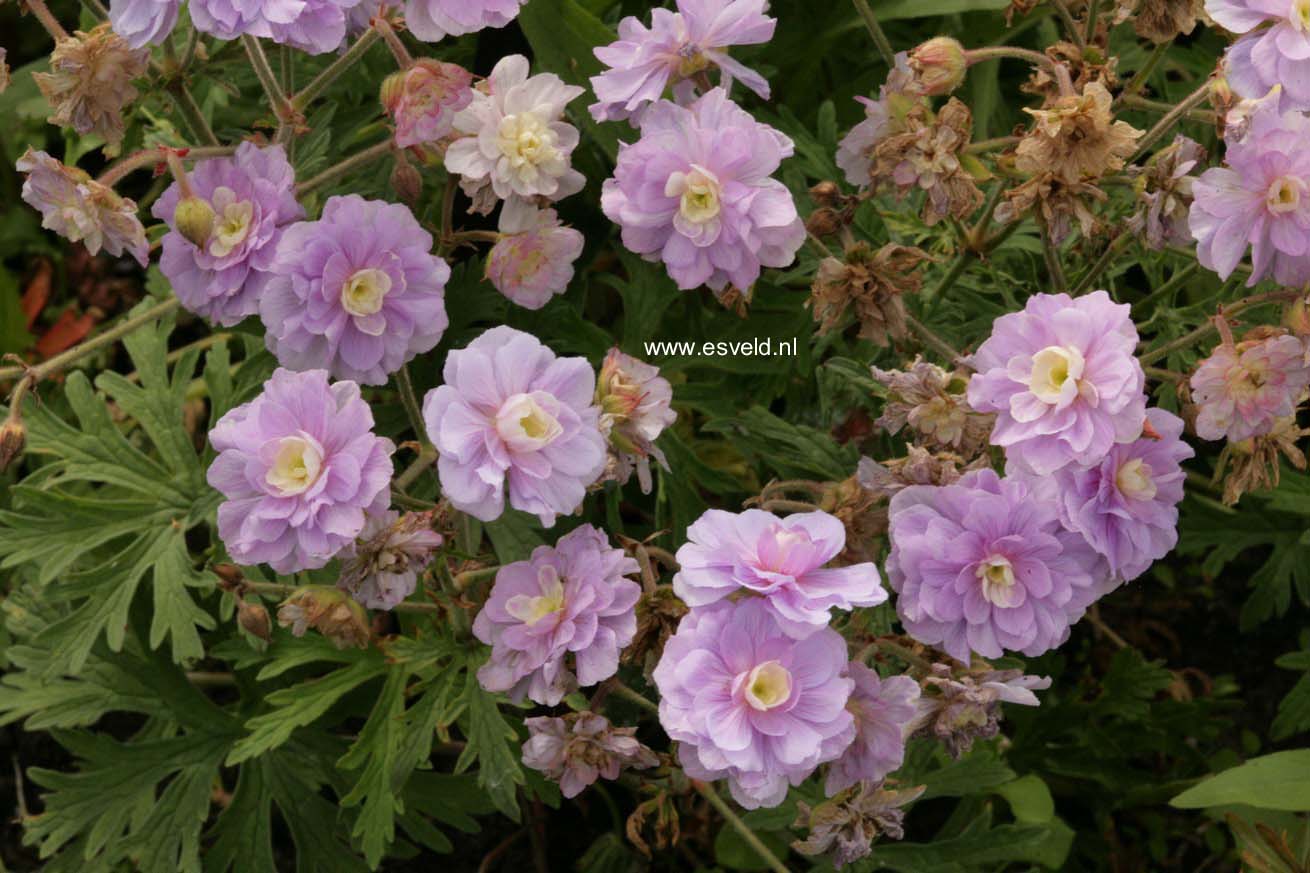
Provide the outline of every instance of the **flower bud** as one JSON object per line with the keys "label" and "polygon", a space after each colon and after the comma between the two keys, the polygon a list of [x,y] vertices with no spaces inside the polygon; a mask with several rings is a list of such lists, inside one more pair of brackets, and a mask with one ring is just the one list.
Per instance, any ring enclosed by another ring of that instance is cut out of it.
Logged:
{"label": "flower bud", "polygon": [[175,209],[173,217],[175,227],[182,236],[199,248],[205,248],[208,244],[214,225],[215,213],[209,202],[197,196],[189,196],[180,200]]}
{"label": "flower bud", "polygon": [[214,564],[211,569],[220,578],[220,586],[225,590],[230,590],[240,587],[244,581],[244,577],[240,570],[236,565],[229,563]]}
{"label": "flower bud", "polygon": [[15,407],[10,412],[4,424],[0,429],[0,473],[4,472],[22,454],[25,444],[26,428],[18,411]]}
{"label": "flower bud", "polygon": [[1303,293],[1287,306],[1283,318],[1283,324],[1295,335],[1303,339],[1310,337],[1310,298]]}
{"label": "flower bud", "polygon": [[835,207],[841,199],[841,190],[834,181],[826,180],[818,183],[809,189],[810,198],[819,206],[826,207]]}
{"label": "flower bud", "polygon": [[245,631],[255,637],[266,642],[271,639],[271,622],[267,609],[262,605],[240,600],[237,605],[237,617],[240,627]]}
{"label": "flower bud", "polygon": [[968,65],[964,47],[955,39],[948,37],[936,37],[916,47],[910,54],[909,63],[925,96],[938,96],[951,93],[963,83]]}
{"label": "flower bud", "polygon": [[422,192],[422,177],[420,172],[403,156],[403,152],[397,152],[394,166],[390,178],[390,185],[404,203],[415,206]]}
{"label": "flower bud", "polygon": [[824,238],[838,233],[844,224],[841,214],[837,210],[827,207],[822,207],[812,212],[806,222],[806,229],[816,237]]}
{"label": "flower bud", "polygon": [[406,72],[402,70],[386,77],[380,89],[379,99],[388,114],[394,114],[404,91]]}

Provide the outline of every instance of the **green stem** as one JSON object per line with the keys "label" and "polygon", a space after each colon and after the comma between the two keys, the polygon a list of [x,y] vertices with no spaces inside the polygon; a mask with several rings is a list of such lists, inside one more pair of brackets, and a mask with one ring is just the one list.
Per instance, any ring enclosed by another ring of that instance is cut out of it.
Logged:
{"label": "green stem", "polygon": [[1021,137],[1015,136],[1003,136],[974,142],[964,148],[964,154],[977,154],[1004,149],[1021,141]]}
{"label": "green stem", "polygon": [[372,25],[383,39],[400,69],[404,70],[413,65],[414,60],[388,21],[379,17]]}
{"label": "green stem", "polygon": [[241,40],[254,70],[268,99],[274,115],[280,123],[287,123],[295,114],[280,86],[258,39],[250,34],[242,34]]}
{"label": "green stem", "polygon": [[[112,186],[128,175],[137,170],[167,162],[169,152],[173,150],[164,147],[139,150],[124,157],[105,170],[96,181],[105,186]],[[194,160],[231,155],[236,147],[226,146],[200,147],[186,149],[180,149],[174,151],[187,151],[185,155],[181,156],[184,160]]]}
{"label": "green stem", "polygon": [[379,38],[378,30],[368,29],[354,42],[349,49],[324,69],[291,99],[291,107],[298,112],[303,112],[310,103],[319,96],[338,78],[347,70],[358,62]]}
{"label": "green stem", "polygon": [[205,118],[203,112],[180,78],[167,86],[168,91],[191,133],[194,139],[212,147],[220,147],[220,142]]}
{"label": "green stem", "polygon": [[438,505],[431,501],[427,501],[412,497],[393,488],[391,497],[394,504],[404,508],[419,511],[426,511],[435,509]]}
{"label": "green stem", "polygon": [[788,869],[741,818],[736,814],[717,792],[712,785],[691,779],[692,786],[714,807],[742,838],[759,856],[768,868],[778,873],[791,873]]}
{"label": "green stem", "polygon": [[[1206,323],[1185,335],[1164,345],[1140,355],[1139,360],[1143,366],[1150,365],[1165,358],[1173,352],[1187,347],[1205,338],[1218,330],[1214,319],[1209,319]],[[1296,299],[1299,292],[1285,289],[1250,296],[1222,308],[1222,312],[1225,317],[1231,318],[1252,307],[1275,302],[1285,302]]]}
{"label": "green stem", "polygon": [[425,471],[430,468],[437,458],[437,453],[434,448],[424,445],[418,456],[409,467],[393,480],[393,486],[403,492]]}
{"label": "green stem", "polygon": [[1057,15],[1061,20],[1072,41],[1080,50],[1087,46],[1082,32],[1064,0],[1049,0],[1050,5],[1055,9]]}
{"label": "green stem", "polygon": [[854,5],[863,20],[880,55],[889,68],[894,68],[896,63],[894,50],[877,20],[867,0],[853,0]]}
{"label": "green stem", "polygon": [[395,374],[397,386],[402,403],[416,438],[426,446],[427,442],[427,435],[421,411],[408,369],[408,365],[403,365]]}
{"label": "green stem", "polygon": [[1070,295],[1076,297],[1086,292],[1104,271],[1122,248],[1132,239],[1132,235],[1128,233],[1120,233],[1110,242],[1097,260],[1080,278],[1070,291]]}
{"label": "green stem", "polygon": [[612,693],[617,696],[621,697],[651,712],[656,713],[660,712],[657,704],[647,698],[621,682],[616,682],[612,688]]}
{"label": "green stem", "polygon": [[903,661],[926,672],[930,671],[933,666],[931,662],[908,648],[892,640],[880,638],[876,642],[877,649],[893,655]]}
{"label": "green stem", "polygon": [[[1178,109],[1176,105],[1144,98],[1134,95],[1123,98],[1123,104],[1127,107],[1147,111],[1170,113]],[[1217,115],[1214,111],[1191,108],[1183,114],[1189,120],[1205,124],[1212,125],[1216,123]]]}
{"label": "green stem", "polygon": [[102,348],[113,344],[125,336],[178,308],[179,302],[175,296],[135,316],[125,319],[109,329],[58,355],[30,368],[20,366],[0,368],[0,380],[21,376],[27,381],[35,383]]}
{"label": "green stem", "polygon": [[393,142],[389,139],[365,149],[324,170],[317,175],[297,185],[295,190],[296,196],[301,196],[317,188],[334,181],[363,166],[391,153],[393,146]]}
{"label": "green stem", "polygon": [[1140,159],[1152,145],[1166,134],[1187,115],[1189,111],[1208,98],[1210,91],[1208,79],[1187,97],[1167,112],[1138,142],[1137,150],[1128,163],[1134,163]]}
{"label": "green stem", "polygon": [[1043,246],[1043,252],[1049,280],[1054,291],[1058,293],[1067,291],[1067,281],[1059,257],[1058,249],[1051,236],[1049,227],[1045,221],[1038,215],[1038,223],[1040,227]]}
{"label": "green stem", "polygon": [[[303,586],[278,583],[271,583],[242,580],[242,587],[249,591],[272,597],[285,598]],[[440,605],[431,603],[404,601],[393,608],[398,612],[423,613],[428,614],[439,613],[444,610]]]}
{"label": "green stem", "polygon": [[936,351],[952,363],[961,366],[968,366],[966,359],[948,343],[925,325],[907,313],[905,317],[908,325],[919,337],[923,343]]}
{"label": "green stem", "polygon": [[988,46],[966,50],[965,55],[967,62],[970,66],[975,64],[997,59],[1006,58],[1022,60],[1032,65],[1042,67],[1054,74],[1057,68],[1061,66],[1045,54],[1032,50],[1019,47],[1004,45]]}
{"label": "green stem", "polygon": [[1090,44],[1094,40],[1100,4],[1100,0],[1089,0],[1089,7],[1088,16],[1084,33],[1084,44]]}
{"label": "green stem", "polygon": [[1146,305],[1160,299],[1165,298],[1179,287],[1200,269],[1199,262],[1192,261],[1175,272],[1166,282],[1132,305],[1133,313],[1143,312]]}
{"label": "green stem", "polygon": [[1172,39],[1164,43],[1157,45],[1141,68],[1135,73],[1133,77],[1116,98],[1114,102],[1122,102],[1133,96],[1144,87],[1148,79],[1152,74],[1173,43]]}
{"label": "green stem", "polygon": [[26,8],[41,24],[56,41],[69,38],[69,34],[50,11],[43,0],[25,0]]}
{"label": "green stem", "polygon": [[964,249],[956,258],[940,281],[930,289],[919,296],[927,312],[938,300],[945,295],[965,271],[974,258],[974,252]]}

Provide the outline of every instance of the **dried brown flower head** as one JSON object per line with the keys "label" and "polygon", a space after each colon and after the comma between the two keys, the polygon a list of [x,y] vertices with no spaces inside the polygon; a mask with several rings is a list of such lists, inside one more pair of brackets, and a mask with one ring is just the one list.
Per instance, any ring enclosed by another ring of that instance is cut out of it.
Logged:
{"label": "dried brown flower head", "polygon": [[876,560],[879,552],[879,540],[886,533],[888,526],[888,515],[886,503],[882,495],[865,487],[857,474],[839,482],[829,483],[823,494],[820,508],[838,518],[846,529],[846,546],[836,561],[840,566]]}
{"label": "dried brown flower head", "polygon": [[661,585],[642,595],[636,606],[637,630],[632,642],[621,654],[624,663],[641,665],[645,673],[649,676],[660,656],[668,639],[673,635],[682,617],[688,612],[688,608],[674,593],[670,586]]}
{"label": "dried brown flower head", "polygon": [[889,499],[903,488],[919,485],[943,486],[952,484],[959,480],[964,473],[989,466],[989,460],[985,455],[971,461],[949,452],[932,453],[923,448],[911,445],[907,447],[907,457],[889,460],[881,463],[867,457],[862,458],[857,469],[857,479],[863,487],[881,499]]}
{"label": "dried brown flower head", "polygon": [[971,142],[973,125],[971,110],[959,100],[951,97],[935,115],[920,113],[908,115],[903,129],[880,140],[872,149],[870,175],[873,183],[894,185],[901,197],[915,190],[923,190],[926,194],[922,218],[926,224],[932,225],[948,217],[966,218],[981,205],[983,198],[974,177],[962,161],[963,149]]}
{"label": "dried brown flower head", "polygon": [[1278,486],[1280,479],[1280,454],[1297,469],[1303,471],[1307,469],[1307,457],[1297,444],[1300,439],[1310,434],[1310,430],[1299,427],[1294,417],[1279,419],[1271,433],[1227,445],[1220,454],[1213,481],[1223,485],[1223,503],[1234,506],[1245,492],[1270,490]]}
{"label": "dried brown flower head", "polygon": [[370,628],[366,611],[346,593],[336,588],[323,586],[303,586],[287,597],[279,607],[277,618],[280,626],[290,628],[293,635],[302,637],[310,627],[315,629],[341,650],[351,647],[366,648],[370,637]]}
{"label": "dried brown flower head", "polygon": [[986,446],[995,416],[978,414],[969,407],[965,395],[968,381],[967,374],[951,372],[917,357],[906,371],[871,369],[872,378],[888,388],[890,393],[882,415],[875,423],[893,435],[907,428],[914,432],[914,441],[925,446],[951,449],[971,457]]}
{"label": "dried brown flower head", "polygon": [[1154,154],[1144,167],[1131,169],[1140,209],[1127,223],[1128,231],[1141,236],[1148,247],[1159,251],[1169,244],[1186,245],[1192,240],[1188,222],[1191,203],[1193,178],[1190,174],[1205,158],[1205,150],[1196,142],[1179,134],[1170,145]]}
{"label": "dried brown flower head", "polygon": [[1064,182],[1074,184],[1099,178],[1105,174],[1123,169],[1126,159],[1132,155],[1142,132],[1125,122],[1113,120],[1112,98],[1105,85],[1093,80],[1084,87],[1081,95],[1059,97],[1048,109],[1024,109],[1034,117],[1034,124],[1017,147],[1015,165],[1021,172],[1034,175],[1047,173]]}
{"label": "dried brown flower head", "polygon": [[0,47],[0,93],[4,92],[7,88],[10,82],[10,69],[6,61],[6,51],[4,47]]}
{"label": "dried brown flower head", "polygon": [[1178,36],[1191,34],[1203,10],[1203,0],[1119,0],[1114,19],[1116,24],[1131,18],[1135,30],[1138,35],[1157,44],[1167,43]]}
{"label": "dried brown flower head", "polygon": [[[1068,41],[1059,41],[1046,48],[1044,52],[1052,61],[1068,70],[1071,83],[1075,91],[1081,93],[1090,82],[1099,82],[1109,90],[1115,89],[1119,82],[1116,70],[1118,59],[1106,53],[1104,47],[1104,32],[1098,32],[1098,38],[1084,49]],[[1060,81],[1047,66],[1036,66],[1030,78],[1019,88],[1022,92],[1042,96],[1048,107],[1064,95]]]}
{"label": "dried brown flower head", "polygon": [[799,853],[809,856],[827,855],[833,866],[839,868],[870,855],[873,842],[881,836],[898,840],[904,837],[902,807],[917,799],[925,790],[925,786],[899,790],[885,788],[883,783],[860,782],[813,808],[802,801],[797,804],[798,816],[792,827],[807,829],[810,835],[804,840],[793,841],[792,846]]}
{"label": "dried brown flower head", "polygon": [[1095,184],[1087,181],[1067,182],[1049,173],[1041,173],[1006,192],[995,213],[996,219],[1004,224],[1014,221],[1030,210],[1034,211],[1044,225],[1053,242],[1060,243],[1068,236],[1075,221],[1085,237],[1092,237],[1099,229],[1099,223],[1088,201],[1105,202],[1109,196]]}
{"label": "dried brown flower head", "polygon": [[130,82],[145,72],[149,56],[148,49],[134,50],[104,22],[89,32],[78,31],[74,35],[58,41],[50,61],[51,73],[33,74],[38,86],[54,111],[48,122],[58,126],[71,126],[81,135],[96,133],[112,144],[120,141],[125,133],[121,110],[139,95]]}
{"label": "dried brown flower head", "polygon": [[810,301],[821,334],[826,334],[840,324],[849,309],[853,309],[860,326],[859,336],[880,345],[888,345],[891,339],[904,339],[908,331],[902,295],[918,292],[923,282],[916,269],[930,256],[918,248],[889,243],[874,251],[866,244],[860,243],[846,251],[846,259],[828,258],[821,263],[814,280]]}

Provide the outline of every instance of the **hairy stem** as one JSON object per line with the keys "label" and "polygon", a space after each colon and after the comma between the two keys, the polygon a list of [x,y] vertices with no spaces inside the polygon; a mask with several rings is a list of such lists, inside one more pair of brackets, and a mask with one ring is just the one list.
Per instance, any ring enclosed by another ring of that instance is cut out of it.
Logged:
{"label": "hairy stem", "polygon": [[231,155],[235,151],[235,147],[227,146],[205,147],[174,149],[163,147],[144,149],[125,156],[106,169],[97,179],[100,184],[111,187],[133,172],[148,167],[154,167],[167,162],[169,153],[177,153],[179,157],[185,160],[197,160]]}
{"label": "hairy stem", "polygon": [[1051,6],[1061,20],[1071,40],[1080,50],[1087,46],[1081,29],[1064,0],[1048,0]]}
{"label": "hairy stem", "polygon": [[25,5],[28,10],[57,42],[70,36],[51,12],[43,0],[25,0]]}
{"label": "hairy stem", "polygon": [[1136,162],[1160,139],[1164,136],[1187,115],[1187,113],[1209,97],[1210,88],[1208,80],[1171,109],[1149,130],[1139,140],[1137,150],[1129,161],[1130,164]]}
{"label": "hairy stem", "polygon": [[889,68],[894,68],[896,63],[894,50],[876,18],[867,0],[853,0],[854,5],[863,20],[880,55]]}
{"label": "hairy stem", "polygon": [[296,195],[300,196],[313,190],[336,180],[391,153],[393,145],[389,139],[365,149],[324,170],[317,175],[297,185],[295,191]]}
{"label": "hairy stem", "polygon": [[400,69],[404,70],[413,65],[414,60],[388,21],[380,17],[373,22],[376,33],[381,36]]}
{"label": "hairy stem", "polygon": [[258,39],[248,34],[242,34],[241,40],[249,58],[253,69],[262,86],[274,115],[283,125],[295,115],[292,107],[281,88]]}
{"label": "hairy stem", "polygon": [[[98,350],[115,343],[123,337],[177,309],[179,305],[178,298],[171,298],[121,322],[113,327],[50,359],[30,368],[24,366],[0,368],[0,380],[22,376],[24,382],[36,383]],[[15,389],[15,396],[19,392],[22,382]]]}
{"label": "hairy stem", "polygon": [[396,382],[402,403],[416,438],[426,446],[427,442],[427,434],[417,397],[407,365],[403,365],[395,374]]}
{"label": "hairy stem", "polygon": [[[270,597],[285,598],[302,586],[278,583],[271,583],[243,580],[241,584],[244,589]],[[432,614],[443,612],[443,607],[438,604],[420,602],[404,601],[394,607],[394,611],[401,612]]]}
{"label": "hairy stem", "polygon": [[[1207,337],[1218,330],[1214,319],[1208,319],[1206,323],[1185,335],[1164,345],[1139,355],[1139,360],[1143,366],[1150,365],[1165,358],[1175,351],[1186,348]],[[1254,295],[1220,308],[1225,317],[1231,318],[1252,307],[1275,302],[1287,302],[1295,299],[1299,292],[1291,290],[1280,290]]]}
{"label": "hairy stem", "polygon": [[1112,239],[1100,256],[1079,279],[1069,292],[1072,296],[1076,297],[1088,291],[1113,260],[1120,250],[1132,239],[1132,235],[1128,233],[1120,233]]}
{"label": "hairy stem", "polygon": [[167,90],[194,139],[210,147],[220,147],[220,142],[210,126],[199,106],[180,77],[169,83]]}
{"label": "hairy stem", "polygon": [[374,29],[369,29],[362,34],[350,47],[317,75],[300,91],[291,99],[290,106],[297,112],[303,112],[308,105],[325,91],[338,78],[361,59],[379,38],[379,32]]}
{"label": "hairy stem", "polygon": [[1144,87],[1147,81],[1172,45],[1174,40],[1170,40],[1155,47],[1146,61],[1115,99],[1116,103],[1122,102],[1135,95]]}

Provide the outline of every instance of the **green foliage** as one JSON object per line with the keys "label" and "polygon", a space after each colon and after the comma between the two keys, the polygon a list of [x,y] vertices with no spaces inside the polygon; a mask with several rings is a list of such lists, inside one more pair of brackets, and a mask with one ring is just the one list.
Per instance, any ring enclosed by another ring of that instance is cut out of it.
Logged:
{"label": "green foliage", "polygon": [[1303,749],[1278,752],[1255,758],[1211,777],[1173,798],[1170,804],[1183,809],[1193,809],[1224,805],[1241,804],[1263,809],[1303,812],[1310,811],[1310,750]]}

